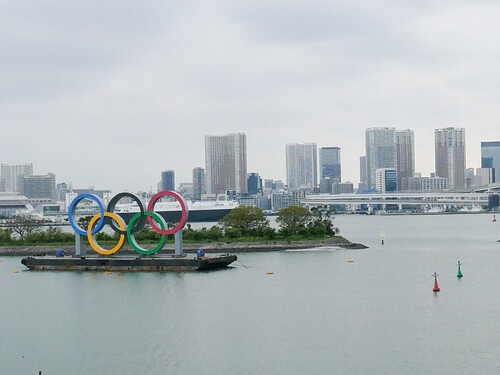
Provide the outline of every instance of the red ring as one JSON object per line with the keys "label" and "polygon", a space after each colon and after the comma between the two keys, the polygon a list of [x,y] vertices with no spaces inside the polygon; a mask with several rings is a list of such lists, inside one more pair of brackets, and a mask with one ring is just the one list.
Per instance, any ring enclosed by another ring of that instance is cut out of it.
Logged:
{"label": "red ring", "polygon": [[179,222],[175,227],[171,229],[167,229],[163,230],[157,226],[152,217],[148,216],[147,219],[149,224],[156,232],[164,235],[168,235],[173,234],[177,232],[183,228],[187,220],[188,214],[188,210],[186,204],[181,196],[175,192],[167,190],[158,193],[153,196],[148,204],[147,211],[154,212],[154,205],[156,204],[157,200],[165,196],[169,196],[173,197],[180,203],[182,211],[181,218]]}

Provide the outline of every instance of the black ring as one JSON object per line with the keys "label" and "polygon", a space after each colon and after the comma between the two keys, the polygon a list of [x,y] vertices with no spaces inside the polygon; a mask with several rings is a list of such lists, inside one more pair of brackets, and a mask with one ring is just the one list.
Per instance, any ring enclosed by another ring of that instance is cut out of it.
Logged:
{"label": "black ring", "polygon": [[[107,212],[115,213],[113,211],[115,207],[119,200],[125,197],[129,197],[130,198],[137,203],[140,209],[140,217],[131,229],[129,233],[133,234],[143,229],[145,225],[147,218],[144,214],[145,210],[141,200],[138,196],[132,193],[127,192],[123,192],[114,196],[110,201],[106,209],[106,213]],[[113,220],[109,220],[108,223],[115,232],[123,235],[127,235],[127,230],[122,230],[118,228]],[[125,223],[128,225],[128,222]]]}

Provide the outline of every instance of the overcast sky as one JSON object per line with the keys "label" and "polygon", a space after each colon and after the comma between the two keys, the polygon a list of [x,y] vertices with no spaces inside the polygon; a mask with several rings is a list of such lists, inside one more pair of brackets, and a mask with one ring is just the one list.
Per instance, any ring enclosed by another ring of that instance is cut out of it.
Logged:
{"label": "overcast sky", "polygon": [[343,180],[359,183],[359,157],[364,154],[364,136],[366,127],[392,127],[415,130],[416,170],[426,175],[434,171],[434,128],[461,127],[466,129],[467,167],[480,167],[480,141],[500,141],[500,3],[496,1],[399,1],[311,1],[237,1],[95,0],[79,1],[8,0],[0,2],[0,117],[1,131],[0,164],[33,163],[35,174],[55,173],[57,182],[70,182],[74,187],[133,191],[155,189],[162,170],[174,169],[177,182],[191,182],[192,167],[204,166],[204,136],[243,132],[247,134],[248,172],[259,172],[263,178],[286,179],[285,144],[315,142],[319,146],[341,147]]}

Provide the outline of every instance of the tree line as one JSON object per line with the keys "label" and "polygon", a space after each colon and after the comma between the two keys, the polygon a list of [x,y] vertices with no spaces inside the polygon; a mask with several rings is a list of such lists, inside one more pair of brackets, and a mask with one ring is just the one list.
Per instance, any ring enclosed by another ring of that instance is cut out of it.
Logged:
{"label": "tree line", "polygon": [[[279,211],[276,217],[277,229],[270,226],[269,219],[260,208],[249,206],[241,206],[234,209],[211,228],[193,229],[189,223],[183,230],[183,238],[185,242],[216,242],[220,241],[229,242],[245,241],[282,240],[292,241],[307,239],[320,239],[333,236],[338,233],[338,229],[333,224],[333,211],[326,206],[314,207],[310,209],[300,206],[290,206]],[[45,223],[31,215],[25,214],[16,216],[6,224],[5,228],[0,230],[0,246],[18,245],[69,244],[74,242],[74,234],[64,232],[60,227],[44,227]],[[135,234],[136,241],[144,243],[156,243],[161,236],[146,224],[144,229]],[[95,235],[98,242],[116,241],[119,235],[115,233],[110,234],[102,231]],[[79,218],[79,227],[87,229],[91,216]],[[173,240],[173,236],[169,236],[169,240]]]}

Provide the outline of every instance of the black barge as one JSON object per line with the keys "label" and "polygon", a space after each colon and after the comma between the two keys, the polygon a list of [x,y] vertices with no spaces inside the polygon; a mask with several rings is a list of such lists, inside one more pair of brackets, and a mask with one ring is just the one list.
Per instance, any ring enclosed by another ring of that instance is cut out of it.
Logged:
{"label": "black barge", "polygon": [[22,259],[21,263],[31,270],[79,271],[118,271],[123,272],[132,271],[201,271],[225,268],[237,260],[237,255],[224,254],[219,256],[201,257],[190,257],[160,256],[160,255],[144,257],[138,256],[110,256],[106,257],[96,256],[87,256],[83,257],[75,256],[43,256],[27,257]]}

